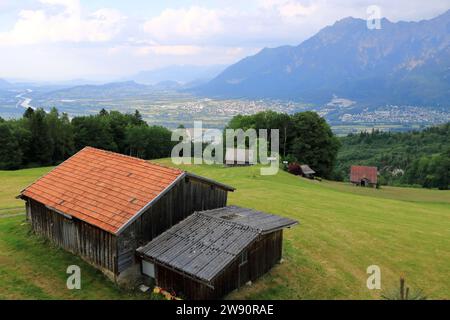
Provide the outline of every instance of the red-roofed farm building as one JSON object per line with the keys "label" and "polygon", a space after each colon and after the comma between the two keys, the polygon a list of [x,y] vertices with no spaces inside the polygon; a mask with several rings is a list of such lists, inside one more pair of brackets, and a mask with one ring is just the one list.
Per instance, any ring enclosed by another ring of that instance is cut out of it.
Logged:
{"label": "red-roofed farm building", "polygon": [[378,181],[378,172],[376,167],[360,166],[352,166],[351,169],[350,176],[350,180],[353,184],[361,186],[367,186],[374,187],[377,185]]}
{"label": "red-roofed farm building", "polygon": [[197,211],[209,210],[226,206],[228,192],[235,190],[231,187],[181,170],[147,162],[143,160],[89,147],[86,147],[22,191],[19,197],[26,201],[27,218],[36,233],[48,238],[61,247],[82,257],[118,282],[129,281],[133,274],[140,273],[140,265],[135,256],[136,249],[144,245],[165,231]]}

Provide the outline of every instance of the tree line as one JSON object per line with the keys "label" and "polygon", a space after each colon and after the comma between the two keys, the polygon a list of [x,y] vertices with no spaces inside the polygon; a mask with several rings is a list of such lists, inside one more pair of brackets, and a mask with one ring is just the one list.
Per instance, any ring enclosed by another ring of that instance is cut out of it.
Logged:
{"label": "tree line", "polygon": [[174,144],[171,140],[171,131],[161,126],[149,126],[143,119],[139,112],[123,114],[117,111],[107,111],[102,109],[97,115],[81,116],[70,119],[67,114],[58,112],[55,107],[48,113],[41,109],[34,110],[29,107],[25,112],[22,118],[9,120],[0,119],[0,169],[16,169],[28,167],[52,165],[58,164],[86,146],[90,146],[142,158],[149,159],[168,157]]}
{"label": "tree line", "polygon": [[[271,111],[266,111],[251,115],[239,115],[232,118],[225,129],[267,129],[279,129],[280,158],[291,163],[308,164],[321,177],[341,181],[348,180],[350,165],[366,165],[378,167],[380,174],[380,184],[391,185],[415,185],[430,188],[448,189],[450,178],[450,123],[420,131],[401,133],[382,132],[377,130],[352,134],[342,138],[337,138],[325,120],[315,112],[302,112],[290,115]],[[0,117],[0,169],[7,170],[58,164],[86,146],[90,146],[146,159],[152,159],[169,157],[176,142],[171,142],[171,131],[165,127],[148,125],[138,111],[124,114],[117,111],[100,110],[99,114],[69,118],[67,114],[58,112],[55,107],[48,113],[41,109],[34,110],[29,108],[20,119],[5,120]]]}

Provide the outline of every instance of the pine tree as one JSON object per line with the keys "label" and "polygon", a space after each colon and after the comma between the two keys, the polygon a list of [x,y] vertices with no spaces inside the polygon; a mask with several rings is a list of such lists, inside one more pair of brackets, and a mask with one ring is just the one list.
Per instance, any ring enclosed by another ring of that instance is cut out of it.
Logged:
{"label": "pine tree", "polygon": [[50,134],[48,125],[46,121],[46,114],[43,109],[39,109],[34,111],[29,119],[29,128],[31,135],[30,155],[29,156],[30,161],[42,165],[47,165],[52,163],[53,147],[53,142]]}

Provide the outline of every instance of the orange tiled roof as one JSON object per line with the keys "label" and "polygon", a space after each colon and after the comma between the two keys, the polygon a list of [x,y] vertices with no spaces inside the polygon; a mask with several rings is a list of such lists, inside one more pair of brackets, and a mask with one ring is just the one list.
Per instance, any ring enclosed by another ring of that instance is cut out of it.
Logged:
{"label": "orange tiled roof", "polygon": [[72,216],[114,234],[145,206],[154,199],[184,173],[184,171],[155,164],[139,159],[90,147],[86,147],[22,191],[21,195],[33,199],[62,213]]}

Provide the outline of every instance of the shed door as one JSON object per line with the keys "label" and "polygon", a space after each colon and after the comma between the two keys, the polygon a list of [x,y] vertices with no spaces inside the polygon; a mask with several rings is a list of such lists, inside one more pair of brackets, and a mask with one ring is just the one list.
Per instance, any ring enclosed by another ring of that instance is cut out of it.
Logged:
{"label": "shed door", "polygon": [[66,218],[61,221],[62,236],[65,248],[71,251],[76,251],[77,249],[77,229],[75,224],[73,220],[70,220]]}
{"label": "shed door", "polygon": [[155,268],[153,263],[148,262],[144,260],[142,260],[142,273],[152,278],[155,278]]}

